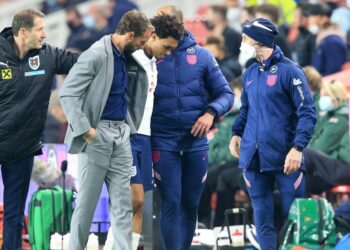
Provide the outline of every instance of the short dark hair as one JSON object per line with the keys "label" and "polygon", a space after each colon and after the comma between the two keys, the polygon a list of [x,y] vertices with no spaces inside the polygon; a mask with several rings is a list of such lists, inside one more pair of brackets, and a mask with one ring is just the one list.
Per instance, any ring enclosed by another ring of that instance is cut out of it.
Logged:
{"label": "short dark hair", "polygon": [[243,10],[245,10],[249,15],[253,17],[255,14],[255,10],[256,6],[247,6],[249,7],[244,7]]}
{"label": "short dark hair", "polygon": [[280,16],[278,7],[275,6],[271,4],[261,4],[263,5],[256,6],[255,9],[255,13],[261,13],[270,17],[272,22],[276,24],[277,24]]}
{"label": "short dark hair", "polygon": [[171,37],[178,41],[179,40],[181,39],[184,33],[184,27],[183,23],[179,21],[179,20],[176,16],[167,14],[162,14],[157,16],[156,16],[150,20],[154,28],[154,31],[159,38],[163,39],[169,37]]}
{"label": "short dark hair", "polygon": [[78,9],[74,6],[71,6],[66,9],[66,13],[68,13],[72,12],[80,19],[82,19],[82,16]]}
{"label": "short dark hair", "polygon": [[306,2],[301,2],[297,4],[296,8],[300,9],[301,13],[302,16],[304,17],[308,17],[310,13],[311,4]]}
{"label": "short dark hair", "polygon": [[219,36],[213,35],[209,36],[208,36],[206,40],[206,45],[213,45],[217,46],[217,47],[220,51],[224,51],[226,54],[226,49],[224,41],[224,38]]}
{"label": "short dark hair", "polygon": [[227,7],[223,5],[214,5],[216,4],[212,5],[211,4],[210,8],[213,12],[220,15],[223,19],[223,20],[227,20]]}
{"label": "short dark hair", "polygon": [[14,36],[18,36],[19,30],[22,28],[28,29],[29,30],[33,28],[34,26],[34,20],[36,17],[43,18],[46,16],[41,12],[34,9],[25,9],[16,13],[12,21],[12,31]]}
{"label": "short dark hair", "polygon": [[331,17],[332,13],[332,9],[326,4],[311,4],[309,11],[309,15],[312,16],[324,16]]}
{"label": "short dark hair", "polygon": [[128,32],[134,32],[135,37],[136,36],[141,36],[150,26],[151,28],[151,24],[149,20],[145,15],[145,14],[139,11],[135,10],[131,10],[123,15],[118,26],[116,30],[116,33],[123,35]]}

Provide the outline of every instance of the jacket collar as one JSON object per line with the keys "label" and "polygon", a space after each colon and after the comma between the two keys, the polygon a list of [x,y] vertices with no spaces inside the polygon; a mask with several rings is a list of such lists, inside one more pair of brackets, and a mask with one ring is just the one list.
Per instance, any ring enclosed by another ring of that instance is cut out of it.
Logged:
{"label": "jacket collar", "polygon": [[112,38],[112,34],[108,35],[105,35],[102,39],[105,46],[104,45],[107,54],[109,55],[113,55],[112,43],[111,36]]}
{"label": "jacket collar", "polygon": [[196,45],[196,43],[195,39],[191,33],[187,30],[186,29],[183,37],[180,41],[176,49],[178,51],[186,50],[187,49],[191,47]]}
{"label": "jacket collar", "polygon": [[280,48],[276,45],[271,56],[265,60],[263,61],[263,65],[259,64],[264,70],[268,70],[274,65],[283,59],[283,53]]}

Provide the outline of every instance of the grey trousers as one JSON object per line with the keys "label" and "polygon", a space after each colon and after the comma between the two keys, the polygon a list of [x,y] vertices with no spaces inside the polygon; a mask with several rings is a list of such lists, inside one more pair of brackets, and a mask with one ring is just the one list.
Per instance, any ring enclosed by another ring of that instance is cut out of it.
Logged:
{"label": "grey trousers", "polygon": [[132,234],[132,213],[130,183],[130,178],[132,162],[132,156],[130,144],[130,127],[124,122],[118,122],[101,120],[96,129],[97,133],[92,143],[88,144],[85,150],[78,155],[78,180],[79,184],[76,204],[71,223],[69,250],[83,250],[87,243],[94,212],[100,195],[103,183],[105,182],[109,193],[110,201],[110,214],[111,224],[115,241],[115,245],[118,250],[131,250]]}

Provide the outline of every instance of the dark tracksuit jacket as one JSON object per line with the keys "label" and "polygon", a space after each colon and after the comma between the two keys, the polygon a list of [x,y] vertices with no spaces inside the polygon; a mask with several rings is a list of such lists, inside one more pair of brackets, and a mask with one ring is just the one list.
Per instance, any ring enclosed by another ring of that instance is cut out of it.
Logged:
{"label": "dark tracksuit jacket", "polygon": [[41,148],[41,142],[40,140],[44,127],[50,95],[53,78],[55,74],[67,74],[78,58],[78,54],[69,52],[44,44],[41,49],[31,49],[23,59],[19,59],[15,53],[13,36],[11,28],[5,28],[0,35],[0,68],[1,72],[0,89],[0,163],[13,162],[17,161],[34,154]]}
{"label": "dark tracksuit jacket", "polygon": [[[304,188],[303,173],[297,172],[289,175],[283,174],[285,159],[288,153],[294,145],[304,149],[310,141],[316,119],[315,108],[310,90],[302,69],[285,57],[277,45],[271,56],[261,64],[257,63],[252,64],[246,71],[243,76],[242,106],[239,115],[235,121],[232,128],[233,135],[241,136],[239,167],[245,170],[244,177],[254,209],[255,222],[259,244],[262,250],[276,249],[276,236],[274,228],[273,204],[274,206],[273,192],[274,184],[277,183],[281,194],[282,210],[284,217],[288,215],[289,208],[294,198],[302,196]],[[302,169],[304,164],[302,159]]]}
{"label": "dark tracksuit jacket", "polygon": [[242,136],[239,165],[243,169],[248,168],[251,158],[256,151],[259,155],[260,163],[260,170],[264,171],[283,170],[285,158],[291,148],[294,146],[305,148],[310,140],[316,120],[315,106],[304,74],[301,68],[297,66],[291,61],[283,57],[281,50],[277,46],[272,55],[267,61],[263,71],[259,71],[259,64],[255,63],[248,68],[243,76],[242,106],[239,115],[235,121],[232,128],[233,135]]}

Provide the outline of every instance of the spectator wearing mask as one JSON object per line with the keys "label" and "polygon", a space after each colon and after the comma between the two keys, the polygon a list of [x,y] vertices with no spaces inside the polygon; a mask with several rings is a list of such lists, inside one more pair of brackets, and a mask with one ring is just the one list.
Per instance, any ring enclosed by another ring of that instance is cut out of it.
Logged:
{"label": "spectator wearing mask", "polygon": [[227,8],[222,5],[211,5],[208,10],[207,15],[207,21],[205,21],[205,24],[208,29],[211,30],[213,35],[222,36],[224,37],[225,46],[226,48],[227,56],[230,57],[238,58],[239,53],[239,49],[241,41],[241,37],[239,33],[233,29],[228,26],[227,15]]}
{"label": "spectator wearing mask", "polygon": [[237,0],[227,0],[225,1],[225,5],[227,8],[227,15],[228,25],[233,29],[240,33],[242,29],[240,22],[242,9],[242,5],[241,1]]}
{"label": "spectator wearing mask", "polygon": [[67,48],[73,48],[79,51],[84,51],[90,47],[95,41],[97,38],[95,32],[92,30],[87,28],[83,23],[83,19],[79,11],[74,7],[71,7],[66,10],[66,23],[70,30],[70,34],[67,40],[66,47]]}
{"label": "spectator wearing mask", "polygon": [[323,76],[329,75],[337,72],[341,70],[342,65],[346,62],[347,56],[347,52],[345,35],[336,24],[331,22],[330,17],[333,11],[325,4],[313,4],[310,8],[308,28],[310,32],[316,35],[316,43],[315,48],[312,54],[312,60],[311,65],[315,67],[320,73]]}
{"label": "spectator wearing mask", "polygon": [[338,25],[341,29],[343,33],[347,33],[350,29],[350,10],[348,5],[347,0],[328,0],[327,3],[333,10],[331,17],[332,21],[338,24]]}
{"label": "spectator wearing mask", "polygon": [[343,135],[347,132],[349,128],[348,121],[348,96],[344,84],[338,81],[324,82],[321,88],[319,103],[318,104],[320,109],[324,114],[317,123],[319,123],[314,132],[314,134],[310,142],[309,147],[320,151],[336,159],[339,152],[340,147],[341,149],[341,142]]}
{"label": "spectator wearing mask", "polygon": [[242,74],[241,66],[238,63],[233,57],[227,57],[226,55],[226,51],[223,39],[221,37],[215,36],[209,36],[207,39],[205,47],[210,50],[213,55],[217,61],[222,72],[228,82],[230,82],[234,79]]}

